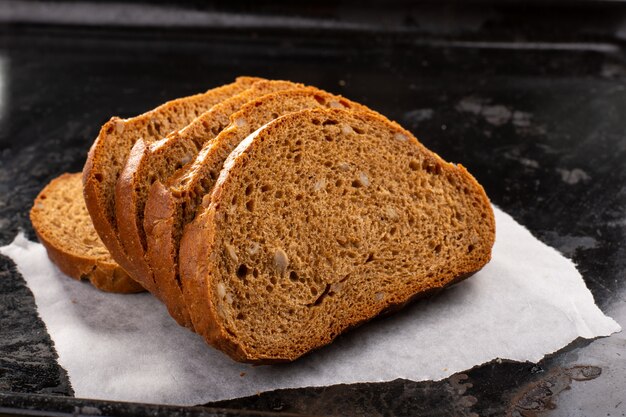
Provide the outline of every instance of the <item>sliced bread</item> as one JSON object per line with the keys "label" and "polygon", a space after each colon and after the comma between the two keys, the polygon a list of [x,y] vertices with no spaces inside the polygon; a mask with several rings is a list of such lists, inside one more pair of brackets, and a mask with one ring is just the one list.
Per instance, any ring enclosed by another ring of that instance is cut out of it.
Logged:
{"label": "sliced bread", "polygon": [[[121,174],[117,182],[115,200],[118,235],[127,256],[132,261],[134,275],[141,282],[150,282],[149,288],[156,288],[158,298],[166,299],[160,294],[160,286],[153,286],[153,274],[145,258],[146,239],[143,227],[143,214],[149,188],[154,182],[163,182],[187,163],[193,160],[202,146],[213,139],[229,122],[229,116],[248,101],[272,92],[299,87],[303,85],[287,81],[273,80],[262,80],[255,83],[247,89],[217,104],[197,118],[185,128],[171,133],[165,138],[148,145],[144,140],[140,139],[135,142]],[[170,309],[170,313],[179,323],[188,327],[191,325],[187,315],[183,316],[176,310]]]}
{"label": "sliced bread", "polygon": [[400,307],[415,297],[439,290],[472,274],[488,263],[496,234],[492,209],[483,189],[463,167],[447,163],[419,143],[408,131],[376,114],[357,111],[314,109],[289,114],[273,121],[244,140],[229,156],[210,197],[204,200],[202,211],[186,229],[180,245],[180,261],[184,295],[196,330],[211,344],[239,361],[262,363],[293,360],[309,351],[331,342],[338,334],[387,310]]}
{"label": "sliced bread", "polygon": [[186,169],[182,170],[166,184],[156,181],[152,186],[145,212],[144,225],[148,240],[148,254],[147,258],[154,275],[156,285],[163,293],[163,299],[174,317],[189,319],[187,308],[183,300],[179,275],[178,248],[184,226],[192,220],[203,196],[210,193],[225,160],[232,150],[247,136],[259,127],[281,115],[309,108],[324,107],[329,108],[336,107],[348,109],[367,109],[344,98],[312,87],[308,87],[269,94],[248,103],[232,116],[230,125],[213,140],[207,143],[196,160]]}
{"label": "sliced bread", "polygon": [[[115,186],[133,144],[140,138],[149,143],[159,140],[168,134],[185,126],[198,116],[209,109],[215,104],[244,90],[260,79],[249,77],[240,77],[233,83],[210,90],[205,93],[170,101],[142,115],[128,119],[113,118],[104,125],[90,150],[83,171],[83,189],[86,205],[97,233],[116,261],[135,278],[133,270],[135,265],[125,254],[122,244],[118,238],[115,214]],[[153,291],[149,281],[143,282],[145,289]]]}
{"label": "sliced bread", "polygon": [[104,291],[122,293],[133,293],[143,291],[142,287],[132,279],[113,259],[97,235],[85,206],[82,190],[81,173],[70,174],[66,173],[52,180],[38,195],[30,212],[31,223],[40,241],[46,249],[49,257],[66,275],[76,279],[87,279],[96,287]]}

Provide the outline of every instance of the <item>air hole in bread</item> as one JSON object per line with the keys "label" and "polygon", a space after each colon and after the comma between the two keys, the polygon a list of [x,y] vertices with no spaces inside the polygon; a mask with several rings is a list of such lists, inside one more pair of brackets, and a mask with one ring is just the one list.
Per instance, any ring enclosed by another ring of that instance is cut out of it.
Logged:
{"label": "air hole in bread", "polygon": [[98,182],[102,182],[103,181],[103,177],[102,174],[98,173],[94,175],[94,177]]}
{"label": "air hole in bread", "polygon": [[329,285],[331,284],[326,284],[326,286],[324,290],[320,295],[315,301],[312,305],[317,306],[321,304],[326,296],[327,296],[331,286]]}
{"label": "air hole in bread", "polygon": [[326,104],[326,100],[325,98],[321,96],[316,94],[313,97],[317,103],[322,104],[320,105],[324,105]]}
{"label": "air hole in bread", "polygon": [[363,134],[365,133],[364,129],[354,126],[352,126],[353,130],[358,134]]}
{"label": "air hole in bread", "polygon": [[328,119],[324,121],[322,125],[325,126],[337,125],[339,122],[335,120],[331,119]]}
{"label": "air hole in bread", "polygon": [[246,209],[251,212],[255,210],[254,209],[255,204],[254,200],[250,200],[246,202]]}
{"label": "air hole in bread", "polygon": [[243,279],[248,275],[249,269],[246,264],[240,264],[236,272],[237,277],[238,277],[241,279]]}
{"label": "air hole in bread", "polygon": [[409,164],[409,168],[414,171],[415,171],[419,170],[420,166],[419,162],[416,160],[411,160],[411,161]]}
{"label": "air hole in bread", "polygon": [[260,188],[261,192],[265,192],[270,191],[272,190],[272,186],[268,184],[265,184]]}
{"label": "air hole in bread", "polygon": [[289,275],[289,279],[294,282],[297,282],[299,278],[297,272],[293,271],[291,271]]}

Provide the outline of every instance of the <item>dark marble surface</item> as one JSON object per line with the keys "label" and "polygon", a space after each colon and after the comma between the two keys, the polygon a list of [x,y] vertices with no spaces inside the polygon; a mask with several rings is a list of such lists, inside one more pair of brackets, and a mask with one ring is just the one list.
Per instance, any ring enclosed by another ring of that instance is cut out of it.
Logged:
{"label": "dark marble surface", "polygon": [[[301,31],[291,28],[225,30],[110,27],[75,24],[71,26],[23,24],[0,25],[0,245],[9,243],[20,228],[34,238],[27,216],[32,200],[45,183],[62,172],[80,170],[89,146],[102,123],[112,115],[133,116],[165,100],[194,93],[245,74],[288,79],[312,84],[364,103],[400,122],[446,159],[464,164],[481,182],[492,200],[544,241],[574,260],[602,310],[626,326],[626,243],[626,63],[623,45],[626,8],[602,3],[603,7],[563,11],[563,20],[548,25],[549,15],[537,7],[510,11],[490,10],[427,14],[450,24],[447,28],[429,31],[424,17],[415,11],[405,17],[401,30],[336,28]],[[438,382],[395,381],[383,383],[286,390],[209,405],[272,412],[329,415],[564,415],[626,415],[626,338],[619,334],[593,341],[578,341],[537,364],[493,362]],[[32,296],[9,259],[0,258],[0,408],[51,410],[67,414],[218,414],[215,409],[130,405],[71,399],[72,390],[36,310]],[[537,18],[533,24],[521,20],[534,14]]]}

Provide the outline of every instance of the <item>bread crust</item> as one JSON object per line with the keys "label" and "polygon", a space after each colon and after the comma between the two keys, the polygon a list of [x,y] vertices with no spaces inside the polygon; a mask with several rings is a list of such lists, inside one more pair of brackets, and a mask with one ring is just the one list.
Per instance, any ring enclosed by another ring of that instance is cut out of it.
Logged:
{"label": "bread crust", "polygon": [[[43,211],[46,203],[45,199],[52,193],[59,192],[57,187],[80,177],[81,173],[73,174],[66,173],[54,179],[40,192],[33,205],[30,212],[31,223],[40,241],[46,249],[49,257],[59,268],[63,273],[77,280],[87,279],[98,289],[109,292],[122,293],[134,293],[144,291],[143,287],[137,283],[114,261],[91,256],[85,253],[71,252],[67,250],[68,244],[64,245],[59,241],[60,237],[53,234],[49,227],[49,219]],[[82,237],[77,235],[77,239]]]}
{"label": "bread crust", "polygon": [[[131,119],[111,118],[101,129],[89,152],[83,171],[83,189],[86,204],[96,230],[101,239],[115,260],[137,281],[158,297],[158,292],[151,277],[141,276],[141,270],[136,268],[135,263],[126,253],[118,233],[115,212],[115,188],[117,180],[125,164],[128,155],[133,145],[140,136],[146,141],[159,139],[172,130],[177,130],[194,118],[197,107],[206,109],[222,99],[244,89],[260,79],[249,77],[239,77],[234,83],[210,90],[205,93],[169,101],[152,110]],[[184,114],[177,121],[175,115]]]}
{"label": "bread crust", "polygon": [[[211,194],[210,201],[194,220],[185,230],[180,246],[181,268],[184,295],[196,330],[208,343],[221,350],[237,361],[263,364],[293,360],[307,352],[295,350],[280,357],[276,357],[250,351],[235,335],[227,330],[215,304],[218,291],[217,236],[221,231],[217,229],[217,220],[229,203],[224,200],[228,187],[235,187],[234,181],[246,171],[247,161],[252,158],[256,149],[266,141],[271,141],[275,131],[284,124],[298,125],[315,114],[322,115],[335,113],[335,117],[341,117],[342,110],[304,110],[277,119],[248,137],[229,157]],[[358,116],[368,123],[382,123],[388,128],[397,132],[425,151],[433,165],[473,188],[471,191],[483,205],[487,214],[483,224],[486,251],[476,256],[481,257],[474,262],[458,265],[457,272],[444,282],[431,282],[426,286],[416,287],[393,299],[385,300],[382,306],[371,306],[354,314],[348,321],[339,324],[337,334],[326,334],[323,340],[308,349],[316,349],[331,342],[338,334],[372,319],[383,312],[396,310],[416,299],[436,292],[472,275],[479,270],[490,260],[492,247],[495,239],[495,222],[489,201],[483,189],[464,167],[447,163],[434,153],[423,147],[412,134],[377,114],[358,112]]]}

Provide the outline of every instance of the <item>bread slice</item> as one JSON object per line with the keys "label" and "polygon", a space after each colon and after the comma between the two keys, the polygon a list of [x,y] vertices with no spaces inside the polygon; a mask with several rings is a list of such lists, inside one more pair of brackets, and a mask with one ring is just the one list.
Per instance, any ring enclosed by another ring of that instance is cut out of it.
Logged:
{"label": "bread slice", "polygon": [[65,274],[76,279],[88,279],[96,287],[104,291],[122,293],[133,293],[143,291],[142,287],[137,283],[114,261],[96,233],[84,203],[80,173],[66,174],[52,180],[38,195],[30,212],[31,223],[39,239],[46,249],[49,257]]}
{"label": "bread slice", "polygon": [[[204,143],[213,139],[229,122],[229,116],[250,100],[272,92],[303,86],[289,81],[263,80],[254,83],[250,88],[215,105],[182,130],[173,132],[164,139],[148,144],[142,139],[136,140],[122,172],[117,182],[115,200],[118,235],[127,256],[132,261],[134,275],[142,282],[152,282],[149,286],[153,287],[152,271],[144,258],[146,245],[146,239],[143,227],[143,216],[145,203],[150,185],[157,181],[165,181],[176,171],[189,162],[193,160]],[[182,317],[177,310],[170,310],[171,314],[181,325],[191,326],[188,316]],[[160,292],[160,288],[156,286],[158,298],[165,299]]]}
{"label": "bread slice", "polygon": [[[117,234],[117,224],[115,216],[115,185],[133,145],[140,137],[148,143],[161,139],[172,131],[182,128],[215,104],[244,90],[260,79],[249,77],[240,77],[233,83],[210,90],[205,93],[170,101],[142,115],[128,119],[113,118],[104,125],[90,150],[83,171],[83,185],[86,205],[97,233],[116,261],[133,276],[133,261],[126,256]],[[149,290],[154,290],[146,280],[143,285]]]}
{"label": "bread slice", "polygon": [[182,318],[190,322],[188,311],[183,299],[179,276],[178,255],[178,247],[184,226],[192,220],[203,196],[210,193],[225,160],[230,153],[245,137],[264,124],[283,114],[308,108],[325,107],[337,107],[349,109],[366,109],[365,107],[338,96],[333,95],[313,87],[307,87],[269,94],[248,103],[232,116],[230,125],[202,149],[197,159],[186,169],[182,170],[166,184],[156,181],[152,186],[145,212],[144,225],[148,240],[147,258],[154,275],[156,285],[163,293],[163,298],[170,312],[178,320]]}
{"label": "bread slice", "polygon": [[289,114],[273,121],[243,141],[229,157],[211,195],[203,204],[204,209],[185,230],[179,251],[184,294],[196,330],[210,343],[239,361],[256,362],[291,361],[305,353],[331,342],[337,335],[389,309],[398,308],[415,297],[443,288],[480,270],[489,261],[496,231],[493,212],[483,189],[463,167],[447,163],[419,143],[408,131],[376,114],[357,111],[315,109]]}

